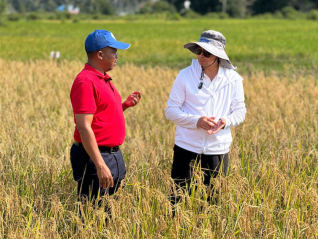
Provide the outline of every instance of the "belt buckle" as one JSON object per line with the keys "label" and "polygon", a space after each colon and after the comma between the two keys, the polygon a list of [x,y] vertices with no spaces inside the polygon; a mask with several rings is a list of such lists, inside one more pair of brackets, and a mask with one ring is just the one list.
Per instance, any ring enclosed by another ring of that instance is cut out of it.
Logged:
{"label": "belt buckle", "polygon": [[113,153],[118,151],[118,146],[114,146],[116,147],[111,147],[110,149],[110,153]]}

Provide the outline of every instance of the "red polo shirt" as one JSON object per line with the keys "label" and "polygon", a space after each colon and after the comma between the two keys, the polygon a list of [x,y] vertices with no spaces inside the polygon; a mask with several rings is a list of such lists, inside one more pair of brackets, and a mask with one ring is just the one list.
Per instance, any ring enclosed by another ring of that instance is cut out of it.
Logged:
{"label": "red polo shirt", "polygon": [[[86,63],[84,69],[78,74],[73,83],[70,95],[74,114],[93,114],[92,128],[98,145],[111,147],[120,145],[124,142],[125,134],[125,123],[120,94],[118,92],[112,83],[110,76],[101,74],[100,72],[87,64]],[[81,142],[80,134],[75,126],[74,137],[74,141]],[[74,118],[75,124],[76,124],[75,116]]]}

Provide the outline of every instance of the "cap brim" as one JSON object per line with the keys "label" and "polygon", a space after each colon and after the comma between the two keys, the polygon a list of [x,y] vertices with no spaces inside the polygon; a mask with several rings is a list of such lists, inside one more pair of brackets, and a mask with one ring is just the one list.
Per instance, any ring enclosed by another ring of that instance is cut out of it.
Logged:
{"label": "cap brim", "polygon": [[122,42],[121,42],[118,41],[114,42],[107,46],[112,47],[118,49],[124,50],[129,48],[130,46],[130,44]]}

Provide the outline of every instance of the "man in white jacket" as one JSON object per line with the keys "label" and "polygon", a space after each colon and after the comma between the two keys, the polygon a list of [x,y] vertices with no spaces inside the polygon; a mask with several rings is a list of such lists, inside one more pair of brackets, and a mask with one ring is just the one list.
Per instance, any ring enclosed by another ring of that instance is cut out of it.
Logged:
{"label": "man in white jacket", "polygon": [[166,118],[172,121],[177,125],[176,130],[173,161],[171,176],[175,182],[176,186],[184,188],[190,184],[193,172],[193,165],[198,165],[203,172],[204,177],[202,182],[212,190],[211,178],[216,177],[221,169],[226,176],[228,165],[228,154],[232,139],[230,128],[240,124],[244,121],[246,110],[244,100],[244,93],[242,81],[242,77],[236,72],[225,51],[226,39],[220,32],[209,30],[203,32],[198,42],[192,42],[183,46],[192,52],[197,55],[197,60],[193,60],[191,65],[180,71],[176,79],[172,88],[165,113]]}

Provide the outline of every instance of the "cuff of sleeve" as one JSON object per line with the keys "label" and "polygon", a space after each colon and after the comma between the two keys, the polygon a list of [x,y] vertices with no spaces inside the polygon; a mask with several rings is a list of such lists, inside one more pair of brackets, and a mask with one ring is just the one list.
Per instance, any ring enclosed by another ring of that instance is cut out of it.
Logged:
{"label": "cuff of sleeve", "polygon": [[124,108],[128,108],[129,107],[126,101],[125,100],[122,104],[123,109]]}
{"label": "cuff of sleeve", "polygon": [[226,123],[223,129],[229,129],[230,127],[230,122],[229,118],[225,117],[224,118],[226,122]]}
{"label": "cuff of sleeve", "polygon": [[72,112],[74,112],[74,114],[95,114],[96,112],[96,110],[92,111],[86,110],[77,110]]}
{"label": "cuff of sleeve", "polygon": [[201,116],[195,116],[191,117],[193,118],[193,128],[197,128],[197,123]]}

